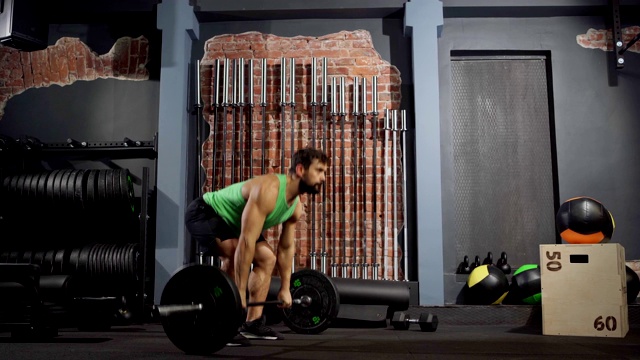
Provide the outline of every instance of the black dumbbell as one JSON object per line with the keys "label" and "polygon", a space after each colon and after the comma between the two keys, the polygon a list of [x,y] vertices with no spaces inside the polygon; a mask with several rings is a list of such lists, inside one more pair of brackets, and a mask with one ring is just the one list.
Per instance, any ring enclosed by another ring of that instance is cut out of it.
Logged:
{"label": "black dumbbell", "polygon": [[391,321],[391,324],[395,330],[408,330],[411,323],[416,323],[420,325],[421,331],[426,332],[432,332],[436,331],[438,324],[438,320],[437,316],[430,313],[421,313],[418,319],[412,318],[406,313],[401,311],[399,312],[395,312]]}

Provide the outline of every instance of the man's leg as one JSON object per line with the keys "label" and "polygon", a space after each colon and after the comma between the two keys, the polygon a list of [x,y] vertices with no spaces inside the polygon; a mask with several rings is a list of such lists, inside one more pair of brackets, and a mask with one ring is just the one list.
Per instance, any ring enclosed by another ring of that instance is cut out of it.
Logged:
{"label": "man's leg", "polygon": [[224,241],[216,240],[217,246],[217,253],[221,261],[220,269],[224,271],[233,279],[235,274],[234,267],[234,256],[238,241],[237,239],[229,239]]}
{"label": "man's leg", "polygon": [[[262,238],[257,243],[254,258],[253,269],[249,277],[248,287],[249,295],[249,302],[258,302],[265,301],[269,290],[271,278],[276,261],[276,257],[270,245]],[[242,335],[249,338],[275,340],[280,339],[284,339],[283,335],[273,330],[265,325],[265,319],[262,314],[263,306],[253,306],[247,308],[247,322],[244,323],[241,330]]]}
{"label": "man's leg", "polygon": [[[256,245],[253,265],[253,269],[250,274],[248,283],[249,297],[249,302],[258,302],[265,301],[269,290],[271,278],[276,262],[276,256],[267,241],[258,241]],[[251,321],[262,317],[263,306],[253,306],[247,308],[247,321]]]}

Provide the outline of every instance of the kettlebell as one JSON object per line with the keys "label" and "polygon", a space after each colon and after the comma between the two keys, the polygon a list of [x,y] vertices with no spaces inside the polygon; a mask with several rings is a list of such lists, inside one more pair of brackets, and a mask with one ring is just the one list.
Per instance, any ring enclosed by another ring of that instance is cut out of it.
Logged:
{"label": "kettlebell", "polygon": [[463,260],[459,265],[456,272],[458,274],[468,274],[471,272],[469,260],[469,257],[465,255]]}
{"label": "kettlebell", "polygon": [[502,252],[501,255],[500,259],[498,259],[496,266],[505,274],[510,274],[512,269],[511,270],[511,266],[507,263],[507,256],[506,252]]}

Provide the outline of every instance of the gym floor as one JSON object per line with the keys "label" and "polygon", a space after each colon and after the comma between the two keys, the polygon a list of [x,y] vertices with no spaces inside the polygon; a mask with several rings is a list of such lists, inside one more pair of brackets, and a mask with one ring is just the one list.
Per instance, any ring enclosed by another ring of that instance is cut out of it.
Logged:
{"label": "gym floor", "polygon": [[625,338],[582,337],[566,336],[544,336],[539,326],[487,325],[452,325],[442,321],[435,332],[421,332],[417,324],[412,324],[409,330],[394,330],[391,326],[362,328],[332,327],[317,335],[305,335],[294,333],[281,323],[271,326],[285,335],[286,339],[280,341],[252,340],[249,347],[227,347],[210,356],[200,356],[186,355],[174,346],[166,336],[161,325],[156,323],[112,327],[108,332],[82,332],[75,329],[59,329],[59,336],[45,342],[22,342],[12,339],[9,332],[0,333],[0,359],[41,359],[45,360],[62,359],[88,359],[92,360],[111,359],[193,359],[213,357],[228,359],[351,359],[495,359],[640,359],[640,326],[632,324]]}

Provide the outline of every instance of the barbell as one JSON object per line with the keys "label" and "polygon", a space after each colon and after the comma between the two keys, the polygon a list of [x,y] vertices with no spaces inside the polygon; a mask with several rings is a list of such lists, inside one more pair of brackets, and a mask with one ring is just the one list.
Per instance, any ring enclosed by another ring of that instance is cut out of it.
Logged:
{"label": "barbell", "polygon": [[[179,270],[169,279],[162,292],[160,304],[154,307],[159,317],[165,333],[173,344],[187,354],[207,355],[220,350],[237,335],[238,329],[244,321],[244,314],[238,289],[233,280],[223,271],[216,267],[198,264],[187,266]],[[295,332],[305,334],[317,334],[327,329],[338,313],[340,301],[336,287],[324,273],[309,269],[302,269],[292,274],[290,288],[294,306],[282,309],[282,319],[285,325]],[[279,300],[248,303],[247,306],[260,306],[274,304],[282,304]]]}
{"label": "barbell", "polygon": [[[175,315],[186,312],[195,312],[202,311],[205,305],[201,303],[196,304],[182,304],[162,305],[158,305],[154,307],[160,317],[163,317]],[[304,294],[301,298],[291,300],[294,305],[300,305],[306,307],[312,303],[312,298]],[[254,302],[246,304],[249,307],[256,306],[273,305],[271,304],[280,305],[284,302],[280,300],[271,300],[273,301]]]}

